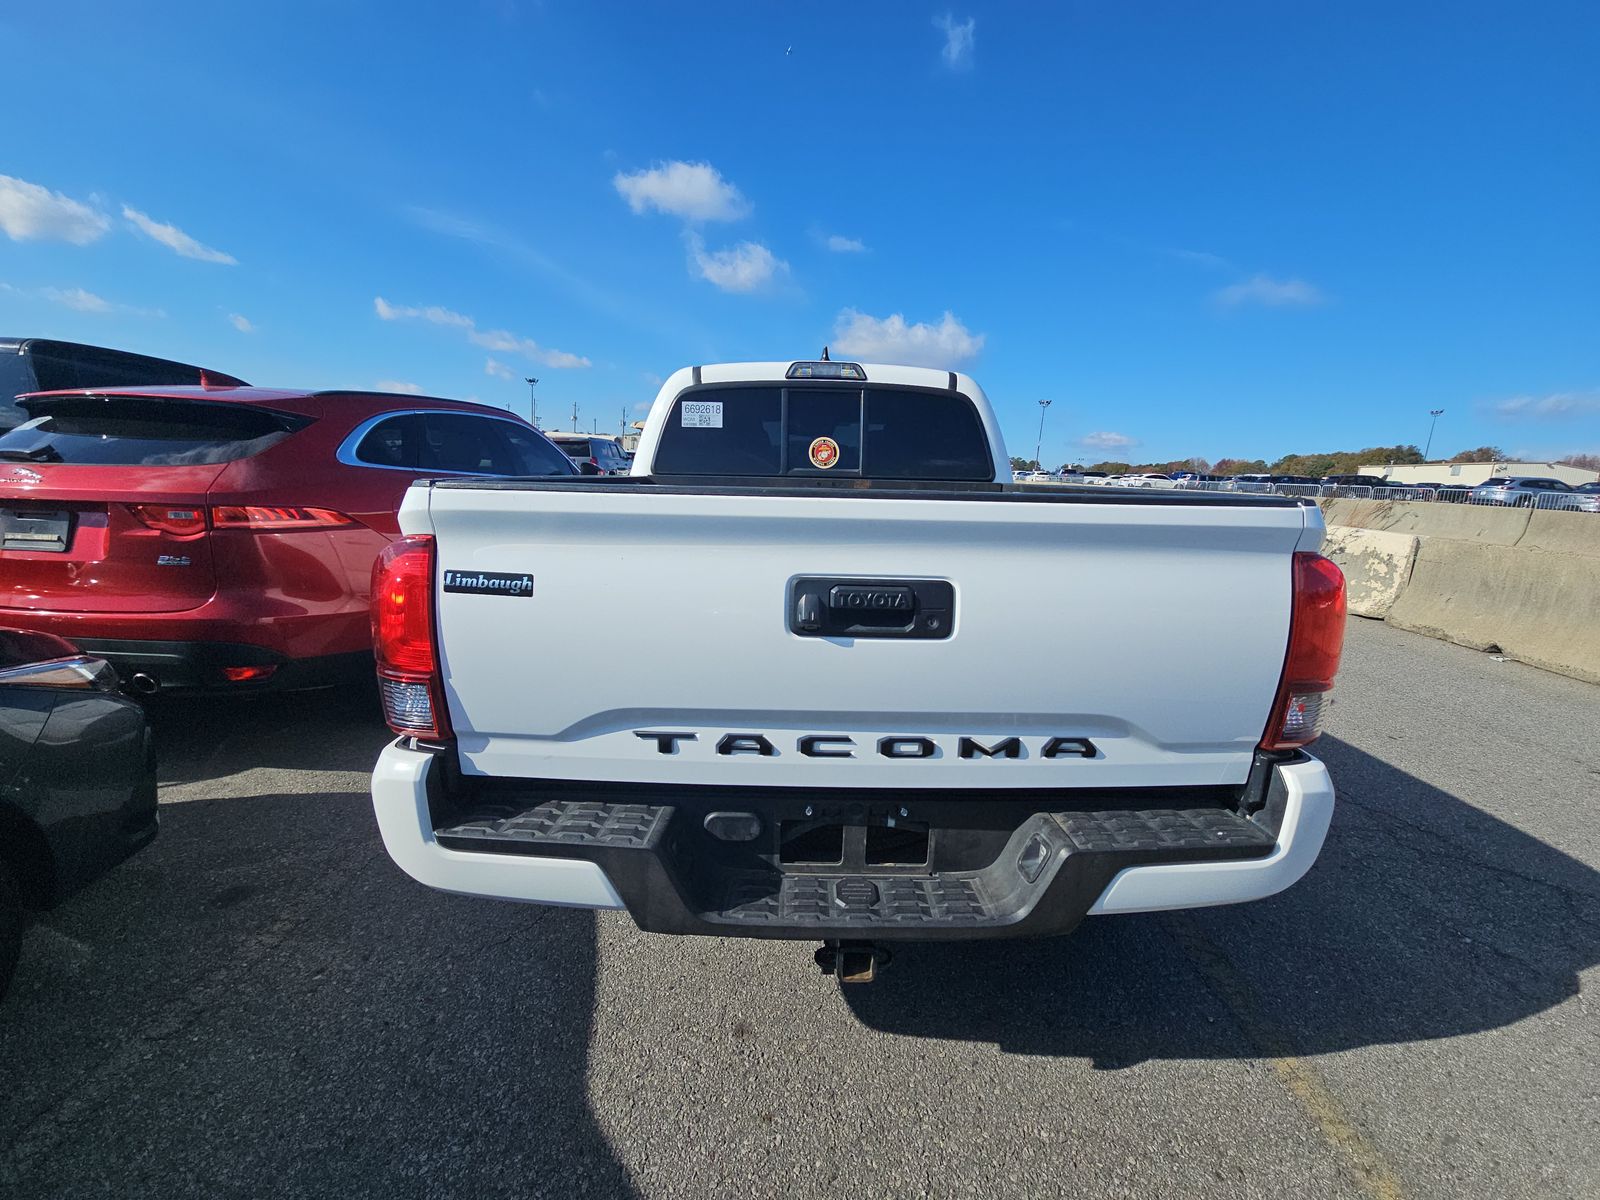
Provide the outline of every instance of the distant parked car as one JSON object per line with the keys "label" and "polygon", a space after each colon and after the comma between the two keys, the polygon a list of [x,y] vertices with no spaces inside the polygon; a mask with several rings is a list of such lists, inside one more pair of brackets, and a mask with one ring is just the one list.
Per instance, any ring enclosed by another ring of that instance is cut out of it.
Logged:
{"label": "distant parked car", "polygon": [[1575,486],[1573,490],[1578,493],[1585,494],[1600,494],[1600,482],[1589,482]]}
{"label": "distant parked car", "polygon": [[1167,475],[1156,473],[1133,473],[1122,477],[1121,485],[1130,487],[1159,488],[1169,489],[1175,487],[1175,481]]}
{"label": "distant parked car", "polygon": [[157,833],[157,790],[152,746],[142,707],[118,694],[118,677],[108,664],[49,634],[0,627],[0,999],[12,979],[29,914],[48,909],[103,874],[149,842]]}
{"label": "distant parked car", "polygon": [[1268,474],[1248,473],[1232,476],[1225,485],[1225,489],[1243,492],[1270,492],[1272,485],[1275,481],[1275,477]]}
{"label": "distant parked car", "polygon": [[40,391],[112,387],[177,385],[246,386],[241,379],[213,370],[121,350],[40,338],[0,337],[0,433],[28,419],[16,402],[17,396]]}
{"label": "distant parked car", "polygon": [[[1532,507],[1563,508],[1570,507],[1581,509],[1586,507],[1570,486],[1561,480],[1545,477],[1504,477],[1485,481],[1473,488],[1472,499],[1473,503]],[[1572,498],[1575,503],[1567,504],[1567,498]]]}
{"label": "distant parked car", "polygon": [[629,472],[632,462],[622,451],[616,438],[603,435],[587,435],[553,432],[545,435],[577,465],[589,463],[602,475],[623,475]]}
{"label": "distant parked car", "polygon": [[244,691],[312,686],[371,670],[370,575],[378,554],[398,532],[399,501],[414,480],[438,475],[569,476],[578,472],[569,459],[530,425],[500,409],[443,399],[366,393],[285,391],[244,388],[164,388],[33,395],[18,401],[29,421],[0,436],[0,623],[62,635],[117,666],[130,690],[145,693],[175,688]]}
{"label": "distant parked car", "polygon": [[1385,482],[1384,477],[1361,474],[1331,474],[1321,478],[1320,482],[1325,485],[1345,487],[1360,486],[1370,487],[1383,486]]}

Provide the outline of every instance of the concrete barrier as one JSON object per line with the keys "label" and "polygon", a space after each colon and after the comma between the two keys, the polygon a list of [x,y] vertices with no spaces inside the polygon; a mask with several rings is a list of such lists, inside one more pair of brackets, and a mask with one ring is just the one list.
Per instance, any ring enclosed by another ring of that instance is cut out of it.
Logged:
{"label": "concrete barrier", "polygon": [[1401,628],[1482,650],[1497,649],[1512,659],[1600,684],[1600,629],[1595,598],[1600,597],[1600,514],[1471,505],[1340,498],[1320,502],[1329,528],[1324,550],[1346,571],[1351,610],[1359,615],[1380,617]]}
{"label": "concrete barrier", "polygon": [[1387,620],[1395,626],[1482,650],[1497,649],[1513,659],[1600,684],[1600,624],[1595,615],[1595,597],[1600,595],[1600,557],[1550,553],[1444,538],[1423,538],[1419,544],[1409,582],[1390,607]]}
{"label": "concrete barrier", "polygon": [[1527,529],[1516,545],[1520,549],[1551,553],[1572,554],[1590,557],[1600,557],[1600,514],[1553,510],[1535,510],[1530,515]]}
{"label": "concrete barrier", "polygon": [[1327,528],[1322,552],[1338,564],[1345,573],[1350,611],[1364,617],[1384,619],[1409,582],[1419,542],[1417,536],[1334,525]]}
{"label": "concrete barrier", "polygon": [[1444,537],[1490,544],[1516,545],[1529,527],[1531,509],[1458,503],[1335,499],[1322,502],[1327,523],[1422,536]]}

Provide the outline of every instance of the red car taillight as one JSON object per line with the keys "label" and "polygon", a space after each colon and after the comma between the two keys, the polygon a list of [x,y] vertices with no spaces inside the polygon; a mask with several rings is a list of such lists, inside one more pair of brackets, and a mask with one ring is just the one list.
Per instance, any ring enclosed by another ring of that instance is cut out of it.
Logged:
{"label": "red car taillight", "polygon": [[208,527],[208,516],[206,508],[159,504],[137,504],[128,506],[134,517],[147,527],[176,536],[189,536],[204,532]]}
{"label": "red car taillight", "polygon": [[1293,601],[1288,650],[1277,697],[1259,749],[1271,751],[1298,749],[1312,742],[1319,734],[1327,694],[1331,691],[1340,661],[1346,616],[1345,580],[1338,566],[1318,553],[1295,553],[1293,567]]}
{"label": "red car taillight", "polygon": [[128,506],[131,513],[145,526],[175,536],[190,536],[204,532],[208,529],[247,529],[267,532],[298,529],[329,528],[351,525],[357,523],[348,515],[326,508],[298,506],[259,506],[255,505],[206,507],[159,504],[137,504]]}
{"label": "red car taillight", "polygon": [[248,505],[244,506],[218,506],[212,510],[214,526],[219,529],[230,528],[246,528],[267,531],[312,528],[325,528],[354,524],[353,518],[333,510],[317,507]]}
{"label": "red car taillight", "polygon": [[426,535],[402,537],[385,548],[374,565],[372,592],[372,630],[379,686],[387,723],[397,734],[433,740],[451,737],[438,662],[433,607],[434,538]]}

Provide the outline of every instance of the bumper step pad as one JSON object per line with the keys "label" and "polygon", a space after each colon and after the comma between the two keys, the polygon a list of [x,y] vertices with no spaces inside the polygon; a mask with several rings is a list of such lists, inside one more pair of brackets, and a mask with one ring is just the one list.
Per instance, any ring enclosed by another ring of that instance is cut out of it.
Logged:
{"label": "bumper step pad", "polygon": [[1224,847],[1245,850],[1272,846],[1275,838],[1262,827],[1232,812],[1218,809],[1114,811],[1057,814],[1056,818],[1076,849],[1083,851],[1118,852],[1206,851]]}
{"label": "bumper step pad", "polygon": [[989,915],[974,877],[947,877],[786,875],[776,878],[769,876],[734,885],[717,918],[733,923],[821,926],[844,928],[942,924],[967,925],[980,923]]}
{"label": "bumper step pad", "polygon": [[535,844],[640,849],[655,846],[673,811],[671,807],[572,801],[552,801],[503,817],[484,817],[434,831],[437,839],[498,843],[527,843],[531,854]]}

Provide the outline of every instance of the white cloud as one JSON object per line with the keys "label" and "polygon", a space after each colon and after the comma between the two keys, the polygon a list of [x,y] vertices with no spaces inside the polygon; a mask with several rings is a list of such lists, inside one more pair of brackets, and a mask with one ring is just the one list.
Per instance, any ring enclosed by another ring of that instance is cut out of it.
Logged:
{"label": "white cloud", "polygon": [[159,308],[151,309],[111,301],[80,287],[67,288],[45,287],[30,291],[8,287],[5,289],[23,295],[33,295],[82,313],[104,315],[116,313],[142,317],[164,318],[167,314]]}
{"label": "white cloud", "polygon": [[1175,258],[1191,264],[1211,269],[1224,270],[1235,270],[1234,264],[1224,257],[1207,251],[1199,251],[1181,248],[1167,248],[1165,252]]}
{"label": "white cloud", "polygon": [[516,353],[543,365],[554,368],[579,368],[592,366],[588,358],[559,350],[542,347],[532,339],[522,337],[505,330],[479,330],[473,317],[438,306],[415,307],[391,304],[382,297],[374,297],[374,310],[379,318],[386,321],[411,320],[419,319],[442,326],[464,329],[470,342],[485,349],[505,353]]}
{"label": "white cloud", "polygon": [[641,401],[633,404],[633,413],[648,413],[652,405],[653,401]]}
{"label": "white cloud", "polygon": [[973,59],[975,32],[975,18],[970,18],[963,22],[957,22],[951,13],[934,18],[933,24],[945,34],[945,42],[941,54],[946,65],[955,70],[970,68]]}
{"label": "white cloud", "polygon": [[898,313],[879,319],[852,309],[846,309],[839,314],[834,327],[833,345],[851,358],[886,363],[950,368],[976,357],[983,347],[985,335],[972,333],[948,310],[938,324],[918,323],[910,324]]}
{"label": "white cloud", "polygon": [[1230,308],[1250,304],[1258,304],[1269,307],[1310,306],[1323,303],[1327,297],[1314,285],[1299,279],[1276,280],[1261,273],[1251,278],[1225,287],[1214,293],[1213,298],[1219,305]]}
{"label": "white cloud", "polygon": [[836,234],[827,236],[824,244],[829,251],[836,253],[863,253],[868,249],[861,240]]}
{"label": "white cloud", "polygon": [[84,245],[103,236],[110,227],[110,221],[103,213],[80,202],[36,184],[0,174],[0,228],[13,240],[60,240],[76,245]]}
{"label": "white cloud", "polygon": [[413,382],[397,380],[377,380],[374,386],[380,392],[400,393],[414,395],[420,395],[423,391],[421,386]]}
{"label": "white cloud", "polygon": [[586,357],[559,350],[543,350],[536,359],[544,365],[558,369],[587,368],[592,365],[591,360]]}
{"label": "white cloud", "polygon": [[747,241],[725,250],[707,252],[702,239],[695,235],[689,235],[688,244],[694,273],[722,290],[733,293],[749,293],[764,288],[779,275],[788,274],[788,263],[776,258],[768,248],[761,244]]}
{"label": "white cloud", "polygon": [[110,302],[99,296],[82,288],[61,289],[50,287],[40,289],[41,296],[79,312],[90,313],[110,313],[114,307]]}
{"label": "white cloud", "polygon": [[1130,447],[1138,444],[1136,439],[1124,434],[1113,432],[1094,432],[1085,435],[1078,440],[1078,444],[1086,447],[1098,449],[1116,449]]}
{"label": "white cloud", "polygon": [[1520,395],[1493,404],[1490,411],[1502,418],[1546,420],[1577,417],[1600,413],[1600,389],[1595,391],[1554,393],[1543,396]]}
{"label": "white cloud", "polygon": [[227,253],[202,244],[173,225],[156,221],[143,213],[124,204],[122,211],[124,218],[139,231],[183,257],[201,261],[229,265],[237,265],[237,260]]}
{"label": "white cloud", "polygon": [[474,328],[475,323],[472,318],[438,306],[416,307],[392,305],[381,297],[374,297],[374,308],[380,318],[387,321],[410,319],[421,319],[436,324],[470,329]]}
{"label": "white cloud", "polygon": [[612,183],[636,214],[652,209],[690,221],[732,221],[746,216],[752,207],[736,186],[726,181],[710,163],[692,163],[673,161],[630,174],[618,172]]}
{"label": "white cloud", "polygon": [[516,373],[504,364],[491,357],[486,360],[484,371],[486,375],[495,378],[510,381],[516,379]]}
{"label": "white cloud", "polygon": [[253,333],[255,330],[253,323],[247,318],[241,314],[233,313],[228,315],[228,319],[235,329],[242,333]]}

